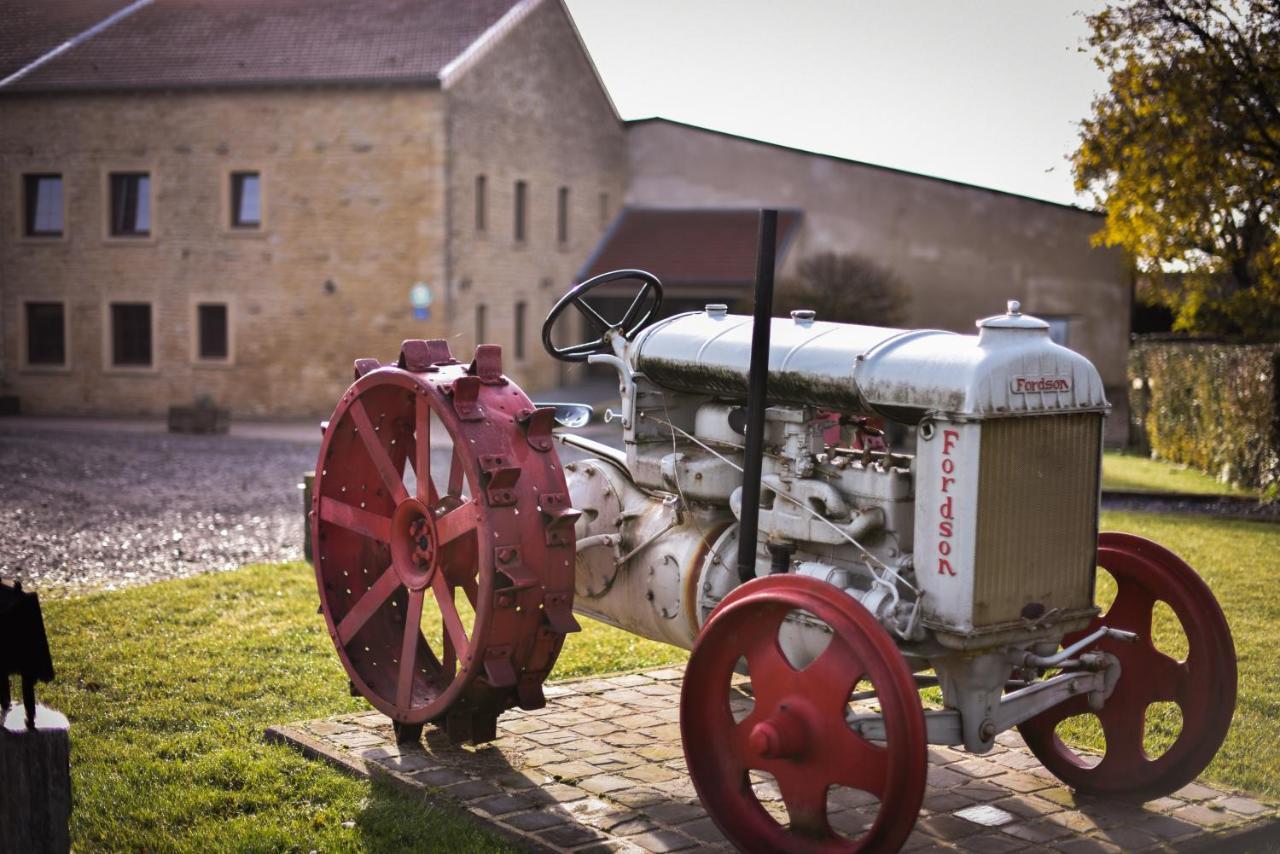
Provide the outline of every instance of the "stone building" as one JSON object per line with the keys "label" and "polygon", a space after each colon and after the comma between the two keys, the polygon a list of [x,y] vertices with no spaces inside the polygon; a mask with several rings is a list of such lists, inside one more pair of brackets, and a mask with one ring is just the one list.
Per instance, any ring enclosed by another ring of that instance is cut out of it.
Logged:
{"label": "stone building", "polygon": [[[469,358],[477,338],[502,343],[509,372],[530,386],[548,385],[559,376],[536,343],[536,325],[594,244],[625,191],[625,132],[563,5],[557,0],[291,0],[225,5],[167,0],[129,6],[99,2],[28,7],[29,16],[71,8],[82,13],[72,24],[44,29],[37,20],[16,27],[18,43],[0,46],[0,79],[42,55],[29,45],[43,35],[49,48],[122,6],[127,15],[0,88],[0,394],[17,395],[25,413],[151,414],[206,396],[243,417],[327,414],[343,390],[356,356],[393,357],[405,337],[447,337],[459,358]],[[410,299],[426,292],[431,304],[416,311]]]}
{"label": "stone building", "polygon": [[664,280],[677,307],[749,297],[754,270],[756,210],[763,206],[779,208],[779,277],[791,276],[801,258],[823,250],[859,254],[892,271],[911,291],[907,326],[972,333],[975,319],[1002,312],[1007,299],[1020,299],[1024,310],[1050,322],[1052,337],[1095,361],[1117,413],[1108,423],[1109,442],[1124,442],[1126,427],[1125,361],[1128,353],[1132,266],[1123,252],[1092,247],[1089,239],[1102,225],[1102,213],[762,142],[663,119],[628,122],[628,205],[579,275],[585,277],[622,264],[647,268]]}
{"label": "stone building", "polygon": [[403,337],[444,337],[464,359],[478,340],[502,344],[509,373],[532,390],[570,378],[542,353],[537,332],[549,306],[577,278],[621,266],[650,268],[667,282],[671,308],[748,296],[754,264],[756,208],[783,208],[779,257],[783,276],[812,251],[860,252],[894,271],[913,291],[910,325],[965,331],[1013,297],[1054,324],[1054,335],[1095,360],[1115,402],[1123,405],[1131,268],[1123,254],[1089,246],[1100,220],[1094,212],[761,142],[660,119],[621,123],[561,0],[267,0],[254,4],[213,4],[184,0],[57,0],[46,6],[30,5],[0,37],[0,182],[0,314],[0,395],[18,395],[27,412],[147,414],[206,395],[241,416],[319,415],[330,411],[358,356],[390,357]]}

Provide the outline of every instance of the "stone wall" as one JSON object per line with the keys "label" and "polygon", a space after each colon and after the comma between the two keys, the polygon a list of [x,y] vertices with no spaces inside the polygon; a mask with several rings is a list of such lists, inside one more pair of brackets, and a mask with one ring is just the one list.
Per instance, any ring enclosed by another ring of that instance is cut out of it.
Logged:
{"label": "stone wall", "polygon": [[[394,357],[403,338],[447,335],[444,319],[413,320],[408,291],[416,281],[444,282],[445,152],[444,98],[438,90],[419,87],[295,89],[4,97],[0,102],[0,342],[4,353],[0,393],[20,395],[24,413],[155,414],[204,394],[241,416],[324,416],[350,381],[352,360],[361,356]],[[65,300],[69,356],[65,369],[24,367],[22,305],[25,300]],[[147,370],[109,367],[107,304],[120,300],[152,303],[153,365]],[[149,238],[108,238],[107,173],[118,170],[148,171],[152,180],[152,232]],[[22,237],[21,175],[33,172],[61,172],[65,199],[64,237],[36,239]],[[194,304],[203,299],[229,305],[232,353],[226,364],[202,364],[194,358]],[[229,228],[229,174],[234,170],[257,170],[262,174],[263,224],[257,231],[239,232]]]}
{"label": "stone wall", "polygon": [[[485,306],[484,342],[502,345],[506,372],[531,391],[576,378],[576,368],[564,371],[543,352],[538,333],[549,308],[571,283],[622,202],[626,185],[626,143],[624,131],[560,2],[542,2],[445,88],[449,108],[451,241],[451,344],[458,359],[469,359],[476,342],[476,307]],[[526,182],[526,235],[523,241],[514,238],[515,182]],[[558,240],[558,194],[561,187],[568,188],[567,240]],[[485,176],[485,228],[476,228],[476,177]],[[525,303],[523,359],[517,357],[515,313],[517,303]]]}
{"label": "stone wall", "polygon": [[913,298],[907,325],[972,333],[975,319],[1004,311],[1006,299],[1021,299],[1025,312],[1067,319],[1067,345],[1089,357],[1098,367],[1116,412],[1108,424],[1108,441],[1123,442],[1126,435],[1125,367],[1130,317],[1130,264],[1121,251],[1093,248],[1089,237],[1101,227],[1101,217],[1090,212],[1007,194],[764,144],[660,120],[634,123],[628,127],[631,176],[627,204],[658,207],[771,206],[802,208],[805,217],[794,245],[789,248],[782,273],[785,277],[803,255],[824,250],[861,253],[892,269],[910,288]]}

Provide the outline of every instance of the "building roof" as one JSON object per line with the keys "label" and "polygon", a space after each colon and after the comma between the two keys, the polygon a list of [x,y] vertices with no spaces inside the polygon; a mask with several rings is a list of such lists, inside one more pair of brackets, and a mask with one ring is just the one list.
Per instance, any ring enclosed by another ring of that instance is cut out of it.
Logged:
{"label": "building roof", "polygon": [[969,190],[976,190],[1007,198],[1033,202],[1095,217],[1105,217],[1105,211],[1040,198],[951,179],[868,162],[832,154],[810,150],[759,139],[660,116],[652,116],[644,118],[627,120],[625,124],[628,128],[653,124],[663,124],[729,139],[736,140],[774,149],[822,159],[949,185]]}
{"label": "building roof", "polygon": [[[355,82],[359,83],[438,82],[442,71],[519,4],[521,0],[156,0],[143,4],[72,48],[44,62],[4,87],[9,91],[52,91]],[[10,6],[18,9],[19,33],[11,36],[7,19],[0,45],[18,41],[19,48],[8,47],[3,60],[23,67],[55,45],[129,4],[102,0],[39,0],[22,3],[0,0],[7,15]]]}
{"label": "building roof", "polygon": [[128,0],[43,0],[37,3],[30,0],[0,0],[0,76],[2,80],[82,32],[128,5]]}
{"label": "building roof", "polygon": [[[582,280],[614,269],[637,268],[652,272],[667,285],[710,284],[739,285],[754,282],[759,214],[758,209],[660,209],[627,207],[620,213],[578,276]],[[779,264],[802,219],[802,211],[781,210],[778,219],[777,252]]]}

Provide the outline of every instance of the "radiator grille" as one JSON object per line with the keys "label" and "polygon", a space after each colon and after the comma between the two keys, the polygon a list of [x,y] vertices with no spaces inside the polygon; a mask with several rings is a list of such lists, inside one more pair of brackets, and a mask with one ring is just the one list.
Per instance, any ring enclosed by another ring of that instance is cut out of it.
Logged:
{"label": "radiator grille", "polygon": [[1040,602],[1046,609],[1075,610],[1092,606],[1097,530],[1097,511],[1102,417],[1093,413],[989,420],[982,424],[975,565],[974,626],[991,626],[1019,621],[1025,605]]}

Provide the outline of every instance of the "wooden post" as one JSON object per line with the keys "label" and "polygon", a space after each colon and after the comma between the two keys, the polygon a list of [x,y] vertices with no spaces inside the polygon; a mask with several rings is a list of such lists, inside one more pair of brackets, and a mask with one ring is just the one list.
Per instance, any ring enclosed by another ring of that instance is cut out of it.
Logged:
{"label": "wooden post", "polygon": [[69,823],[71,804],[69,725],[66,716],[38,704],[34,727],[28,730],[23,705],[19,702],[8,706],[0,731],[0,851],[47,852],[66,852],[70,850]]}

